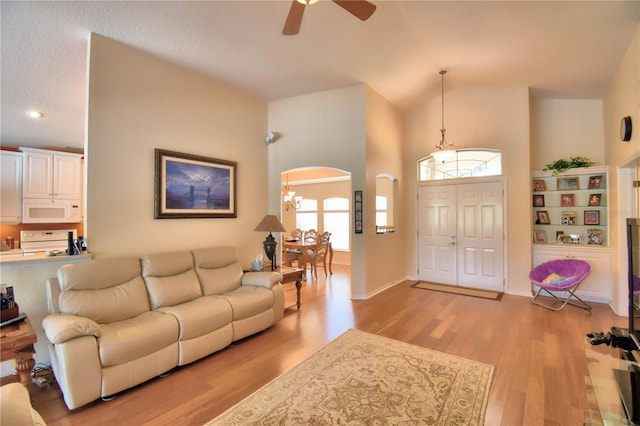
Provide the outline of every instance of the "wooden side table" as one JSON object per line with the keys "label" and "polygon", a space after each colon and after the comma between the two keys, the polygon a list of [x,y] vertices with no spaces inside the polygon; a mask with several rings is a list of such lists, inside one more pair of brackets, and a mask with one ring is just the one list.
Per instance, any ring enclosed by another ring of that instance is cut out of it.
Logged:
{"label": "wooden side table", "polygon": [[15,374],[19,375],[20,382],[25,385],[31,382],[31,372],[35,364],[33,356],[36,352],[33,345],[36,343],[37,339],[28,318],[20,322],[4,326],[0,330],[0,347],[1,349],[0,356],[3,361],[13,359],[15,363]]}
{"label": "wooden side table", "polygon": [[299,268],[289,267],[285,266],[281,266],[277,268],[276,267],[276,271],[281,273],[283,277],[282,284],[291,282],[295,282],[297,302],[296,305],[299,311],[301,306],[300,291],[302,285],[303,275],[303,269]]}

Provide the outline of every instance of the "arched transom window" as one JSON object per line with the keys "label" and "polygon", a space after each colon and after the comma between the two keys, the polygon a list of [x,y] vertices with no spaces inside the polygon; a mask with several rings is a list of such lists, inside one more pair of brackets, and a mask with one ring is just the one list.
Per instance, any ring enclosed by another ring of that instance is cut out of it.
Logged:
{"label": "arched transom window", "polygon": [[419,181],[423,181],[449,179],[472,177],[501,175],[501,152],[496,150],[482,149],[460,149],[447,151],[449,155],[444,157],[444,161],[437,161],[432,155],[418,160],[418,177]]}

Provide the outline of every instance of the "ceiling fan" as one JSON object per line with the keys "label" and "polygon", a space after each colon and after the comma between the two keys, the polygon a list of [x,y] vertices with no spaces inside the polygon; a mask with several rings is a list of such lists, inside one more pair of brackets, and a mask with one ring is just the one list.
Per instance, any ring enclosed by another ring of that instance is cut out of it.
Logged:
{"label": "ceiling fan", "polygon": [[[295,35],[299,33],[300,28],[304,12],[306,6],[317,2],[319,0],[293,0],[283,30],[283,35]],[[376,5],[364,0],[331,0],[362,21],[366,21],[374,12],[376,9]]]}

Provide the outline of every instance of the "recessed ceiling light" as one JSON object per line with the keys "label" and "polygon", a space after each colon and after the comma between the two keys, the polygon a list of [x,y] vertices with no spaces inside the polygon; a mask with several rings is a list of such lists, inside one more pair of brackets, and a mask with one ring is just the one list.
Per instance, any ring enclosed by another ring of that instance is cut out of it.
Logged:
{"label": "recessed ceiling light", "polygon": [[30,110],[25,113],[31,118],[36,119],[42,118],[44,115],[43,113],[35,110]]}

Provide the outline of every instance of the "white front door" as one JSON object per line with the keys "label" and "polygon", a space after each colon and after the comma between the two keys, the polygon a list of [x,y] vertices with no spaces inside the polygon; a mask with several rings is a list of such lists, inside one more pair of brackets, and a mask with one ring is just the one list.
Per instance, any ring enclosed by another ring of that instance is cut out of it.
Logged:
{"label": "white front door", "polygon": [[442,186],[427,186],[419,188],[418,202],[419,216],[418,224],[419,256],[419,280],[455,285],[457,281],[456,276],[456,189],[455,185],[444,185]]}
{"label": "white front door", "polygon": [[503,291],[504,268],[503,213],[503,194],[501,182],[484,182],[486,183],[455,184],[420,187],[418,191],[418,218],[419,242],[418,257],[419,267],[418,278],[425,281],[498,291]]}
{"label": "white front door", "polygon": [[457,282],[459,286],[498,291],[503,291],[503,258],[504,254],[503,225],[503,195],[501,182],[484,183],[457,185],[457,258]]}

